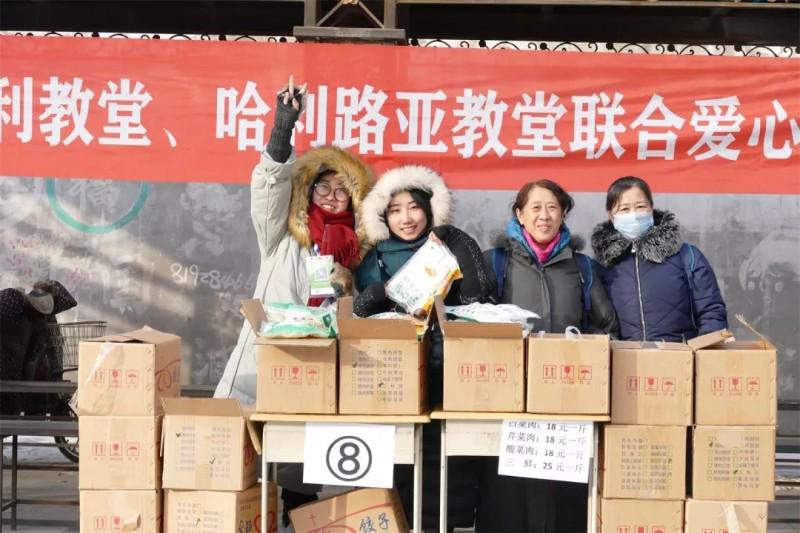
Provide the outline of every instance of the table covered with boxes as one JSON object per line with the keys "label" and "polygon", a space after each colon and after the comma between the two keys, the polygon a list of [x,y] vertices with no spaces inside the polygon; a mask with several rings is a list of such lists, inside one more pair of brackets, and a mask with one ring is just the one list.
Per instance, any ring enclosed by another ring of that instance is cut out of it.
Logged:
{"label": "table covered with boxes", "polygon": [[[351,299],[340,299],[337,314],[338,338],[256,338],[257,402],[252,410],[244,410],[236,400],[180,398],[181,340],[176,336],[149,328],[81,342],[77,407],[80,417],[80,531],[101,532],[117,530],[151,532],[277,531],[277,491],[270,465],[303,462],[305,482],[348,486],[358,489],[292,510],[291,523],[298,533],[371,524],[381,531],[421,531],[422,424],[441,419],[440,529],[447,532],[447,463],[452,456],[499,456],[499,474],[587,483],[587,531],[622,533],[721,533],[725,531],[766,531],[768,501],[773,500],[776,427],[776,349],[754,329],[755,340],[735,340],[726,329],[682,343],[613,341],[607,336],[568,331],[562,334],[523,333],[520,324],[453,321],[439,299],[432,316],[443,337],[443,404],[430,412],[426,388],[429,327],[422,332],[413,320],[354,318]],[[414,465],[414,508],[410,525],[392,485],[391,468],[396,464]],[[242,311],[257,333],[265,316],[260,301],[243,301]]]}

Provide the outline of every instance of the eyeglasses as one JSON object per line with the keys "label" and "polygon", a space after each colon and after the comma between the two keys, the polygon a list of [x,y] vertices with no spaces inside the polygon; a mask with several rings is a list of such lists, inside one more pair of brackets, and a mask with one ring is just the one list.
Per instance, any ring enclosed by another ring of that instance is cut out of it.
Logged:
{"label": "eyeglasses", "polygon": [[333,189],[328,182],[320,181],[314,184],[315,193],[322,197],[328,197],[333,191],[334,198],[338,201],[344,201],[349,200],[350,196],[347,190],[343,188],[339,188]]}

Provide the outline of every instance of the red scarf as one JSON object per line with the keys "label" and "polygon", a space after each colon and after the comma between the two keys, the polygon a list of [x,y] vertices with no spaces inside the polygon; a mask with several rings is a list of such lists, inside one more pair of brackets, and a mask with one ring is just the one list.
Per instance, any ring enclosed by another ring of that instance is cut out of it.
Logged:
{"label": "red scarf", "polygon": [[[333,255],[334,261],[349,269],[359,257],[359,248],[358,239],[354,230],[355,221],[353,212],[349,210],[339,213],[329,213],[313,203],[308,208],[309,220],[309,227],[313,243],[318,247],[320,255]],[[310,298],[308,305],[316,307],[322,304],[326,298]]]}
{"label": "red scarf", "polygon": [[312,241],[318,246],[320,255],[332,255],[335,261],[349,269],[359,257],[359,249],[358,240],[354,229],[355,221],[353,212],[349,210],[339,213],[330,213],[312,203],[309,208],[309,227]]}

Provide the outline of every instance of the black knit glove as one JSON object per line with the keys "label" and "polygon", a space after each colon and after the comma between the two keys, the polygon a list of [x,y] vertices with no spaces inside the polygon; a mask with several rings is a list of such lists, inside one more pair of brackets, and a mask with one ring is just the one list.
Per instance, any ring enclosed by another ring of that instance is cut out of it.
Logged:
{"label": "black knit glove", "polygon": [[[275,108],[274,123],[266,150],[269,155],[275,162],[282,163],[286,162],[291,154],[292,148],[290,141],[295,123],[297,121],[302,110],[302,95],[300,89],[294,89],[294,94],[287,104],[283,102],[286,92],[286,90],[278,94]],[[293,102],[297,102],[299,110],[294,108]]]}

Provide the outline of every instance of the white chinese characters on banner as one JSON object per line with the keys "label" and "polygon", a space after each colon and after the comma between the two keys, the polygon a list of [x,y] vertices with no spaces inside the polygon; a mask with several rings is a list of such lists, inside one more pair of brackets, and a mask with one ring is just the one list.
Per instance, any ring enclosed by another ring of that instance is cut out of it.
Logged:
{"label": "white chinese characters on banner", "polygon": [[504,420],[500,444],[498,474],[511,476],[587,483],[591,458],[593,453],[594,427],[592,422],[554,421]]}
{"label": "white chinese characters on banner", "polygon": [[[771,161],[791,159],[800,143],[800,120],[777,99],[772,99],[772,114],[748,117],[740,108],[746,104],[735,95],[711,95],[693,100],[694,109],[674,112],[666,98],[653,93],[643,108],[622,107],[625,96],[621,92],[561,95],[539,89],[508,96],[496,90],[455,89],[448,94],[442,88],[434,91],[389,91],[368,84],[358,87],[319,86],[306,97],[304,113],[295,129],[312,147],[334,144],[364,155],[415,154],[447,154],[463,158],[563,158],[574,155],[590,160],[622,158],[628,149],[638,161],[687,159],[737,161],[745,151]],[[0,142],[42,140],[50,146],[68,146],[77,142],[143,148],[154,144],[153,131],[163,130],[170,147],[175,148],[178,142],[167,124],[154,124],[155,118],[147,112],[159,95],[150,92],[145,81],[125,78],[88,85],[80,76],[62,80],[56,75],[41,80],[26,76],[15,79],[0,76]],[[217,87],[213,129],[206,129],[209,142],[233,139],[237,151],[262,150],[271,129],[270,108],[264,95],[272,94],[250,79],[237,86]],[[89,120],[91,113],[104,113],[103,121]]]}

